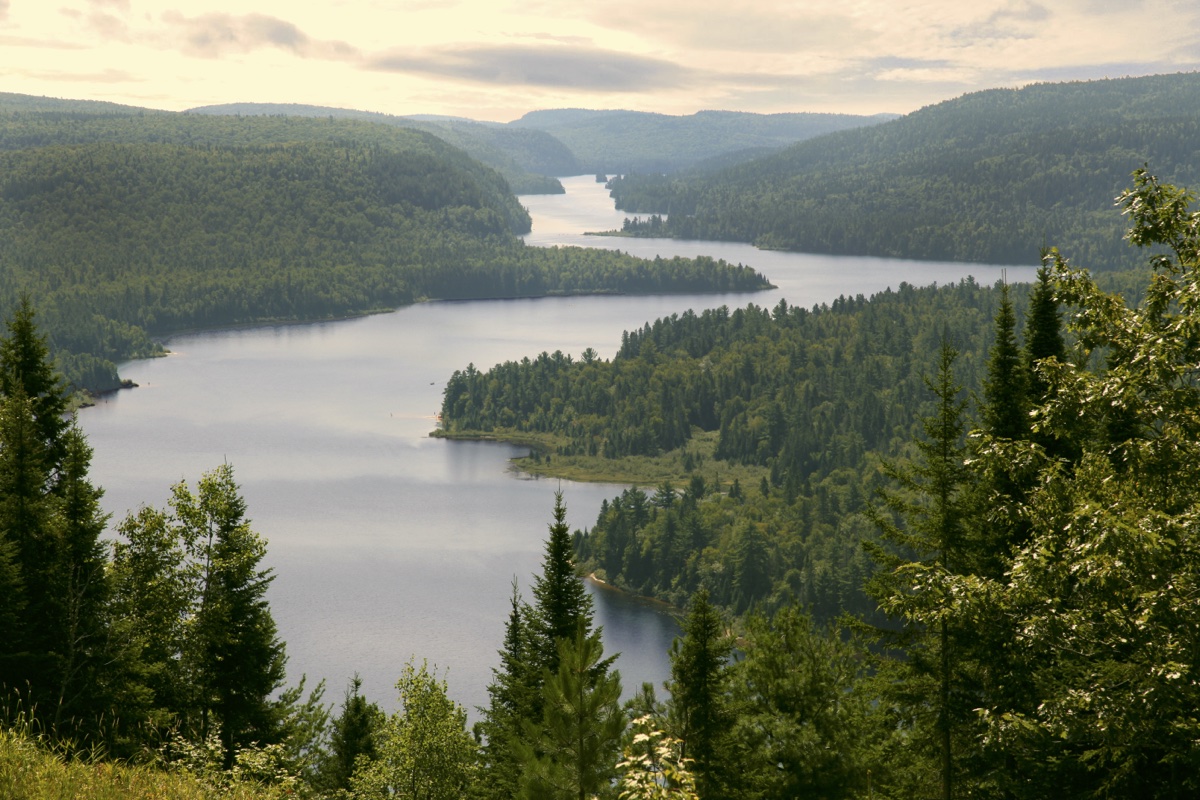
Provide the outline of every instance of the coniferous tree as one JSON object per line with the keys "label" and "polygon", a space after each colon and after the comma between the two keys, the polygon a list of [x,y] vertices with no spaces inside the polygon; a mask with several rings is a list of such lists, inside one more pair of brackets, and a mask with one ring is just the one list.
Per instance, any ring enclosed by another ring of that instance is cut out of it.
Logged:
{"label": "coniferous tree", "polygon": [[318,769],[318,785],[321,790],[328,793],[349,790],[356,770],[361,766],[365,766],[378,758],[378,746],[386,716],[376,703],[370,702],[360,692],[363,682],[356,674],[346,690],[340,713],[331,723],[329,749]]}
{"label": "coniferous tree", "polygon": [[522,602],[514,579],[512,590],[510,614],[506,626],[499,667],[493,668],[493,678],[488,687],[489,703],[479,727],[485,739],[480,753],[488,777],[480,788],[487,796],[500,800],[514,797],[518,788],[521,765],[514,748],[524,733],[524,720],[532,719],[539,704],[538,697],[541,676],[532,672],[533,656],[528,621],[528,607]]}
{"label": "coniferous tree", "polygon": [[28,296],[22,296],[12,316],[6,322],[7,335],[0,341],[0,394],[7,397],[21,391],[28,400],[40,439],[46,444],[46,468],[52,472],[59,467],[65,455],[65,444],[63,436],[69,426],[67,417],[68,399],[65,383],[52,362],[46,337],[38,331],[33,306]]}
{"label": "coniferous tree", "polygon": [[682,744],[682,756],[692,760],[698,793],[701,798],[723,797],[731,759],[728,750],[729,734],[735,717],[728,696],[728,661],[733,651],[733,642],[720,615],[708,600],[708,591],[702,588],[693,597],[683,627],[683,636],[675,640],[671,653],[670,699],[667,705],[670,731]]}
{"label": "coniferous tree", "polygon": [[592,602],[577,572],[573,556],[573,545],[568,526],[562,492],[555,492],[553,521],[550,525],[541,574],[535,578],[532,590],[533,604],[529,618],[529,636],[538,668],[555,673],[557,666],[559,640],[573,638],[579,625],[590,632],[593,616]]}
{"label": "coniferous tree", "polygon": [[1024,335],[1024,364],[1028,378],[1028,394],[1033,403],[1043,403],[1049,386],[1046,380],[1037,368],[1037,363],[1043,359],[1053,358],[1060,362],[1066,359],[1066,349],[1058,303],[1054,296],[1051,270],[1049,264],[1043,264],[1038,270],[1036,283],[1030,295]]}
{"label": "coniferous tree", "polygon": [[0,527],[15,557],[17,575],[12,587],[21,592],[13,597],[13,605],[24,609],[18,628],[19,638],[10,644],[9,671],[3,678],[8,690],[27,693],[26,702],[46,710],[53,708],[53,697],[59,673],[54,646],[58,642],[62,615],[62,598],[56,593],[55,572],[59,559],[61,537],[56,505],[48,491],[50,476],[46,444],[39,431],[31,402],[21,385],[16,384],[12,393],[0,399]]}
{"label": "coniferous tree", "polygon": [[903,653],[903,659],[890,662],[886,668],[898,670],[902,677],[893,686],[903,695],[898,704],[911,710],[914,736],[936,763],[936,775],[922,791],[935,792],[945,800],[953,797],[960,767],[955,763],[959,729],[971,713],[959,700],[965,667],[959,644],[965,632],[954,629],[945,610],[948,599],[939,587],[970,564],[964,525],[968,513],[967,502],[971,494],[963,440],[965,399],[960,399],[961,388],[954,380],[953,365],[958,352],[943,338],[936,377],[929,384],[937,403],[935,413],[923,422],[924,438],[917,442],[920,460],[905,468],[886,464],[886,470],[901,489],[881,493],[889,515],[875,508],[870,512],[891,549],[869,542],[866,546],[880,568],[868,583],[868,591],[877,599],[880,609],[900,622],[900,629],[876,631],[883,645]]}
{"label": "coniferous tree", "polygon": [[621,690],[619,676],[608,672],[599,631],[589,633],[581,621],[573,638],[558,640],[558,664],[554,673],[546,672],[542,692],[543,717],[539,722],[526,721],[526,738],[516,748],[523,765],[518,797],[524,800],[580,800],[609,794],[625,720],[619,704]]}
{"label": "coniferous tree", "polygon": [[266,545],[245,519],[245,503],[233,478],[232,468],[226,463],[202,477],[194,495],[183,482],[174,487],[171,502],[186,550],[191,554],[197,603],[185,646],[197,693],[201,740],[213,729],[219,729],[226,769],[232,768],[237,750],[250,743],[270,744],[279,737],[279,719],[270,697],[283,683],[286,657],[266,600],[266,590],[274,576],[260,566]]}
{"label": "coniferous tree", "polygon": [[103,716],[109,699],[98,696],[99,688],[108,682],[103,674],[106,652],[105,610],[109,597],[109,588],[105,573],[106,555],[101,539],[109,516],[99,507],[103,491],[88,480],[92,451],[78,427],[72,426],[63,434],[64,456],[59,476],[57,504],[60,517],[59,553],[53,582],[61,603],[62,615],[58,633],[59,641],[55,648],[59,655],[60,670],[55,726],[74,716],[81,722],[97,720]]}
{"label": "coniferous tree", "polygon": [[984,384],[985,401],[981,410],[982,421],[986,430],[994,436],[1016,440],[1028,435],[1028,406],[1025,369],[1015,333],[1016,321],[1008,285],[1004,282],[1000,289],[1000,305],[995,318],[995,340],[990,352]]}

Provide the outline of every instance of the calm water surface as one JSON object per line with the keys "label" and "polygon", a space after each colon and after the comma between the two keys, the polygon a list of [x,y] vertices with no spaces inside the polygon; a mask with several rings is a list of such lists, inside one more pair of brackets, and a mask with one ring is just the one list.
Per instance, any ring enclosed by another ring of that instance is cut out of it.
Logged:
{"label": "calm water surface", "polygon": [[[470,708],[484,704],[515,576],[525,594],[538,568],[556,488],[563,489],[573,529],[593,525],[600,503],[625,487],[529,479],[508,470],[508,460],[521,451],[507,445],[430,440],[444,384],[452,371],[474,362],[479,368],[557,348],[576,356],[588,346],[611,358],[624,331],[670,313],[728,305],[829,302],[841,294],[870,294],[903,281],[919,285],[957,280],[969,274],[988,284],[1001,275],[998,267],[763,252],[744,245],[584,236],[582,232],[618,228],[625,214],[615,211],[603,187],[588,176],[564,180],[567,195],[523,197],[535,221],[528,244],[599,246],[650,256],[707,254],[756,267],[779,288],[754,295],[566,298],[426,304],[358,320],[205,333],[172,339],[170,357],[121,365],[122,374],[140,385],[79,414],[95,453],[92,477],[106,489],[105,508],[119,519],[142,503],[164,507],[171,485],[229,461],[244,491],[254,526],[269,541],[268,564],[276,571],[269,602],[289,652],[289,680],[327,678],[329,700],[339,701],[346,681],[357,671],[369,696],[393,708],[393,684],[404,662],[415,656],[448,671],[450,694]],[[667,648],[679,630],[670,616],[610,592],[593,592],[608,652],[617,652],[627,697],[645,680],[660,684],[668,673]],[[1007,268],[1010,282],[1032,279],[1032,269]]]}

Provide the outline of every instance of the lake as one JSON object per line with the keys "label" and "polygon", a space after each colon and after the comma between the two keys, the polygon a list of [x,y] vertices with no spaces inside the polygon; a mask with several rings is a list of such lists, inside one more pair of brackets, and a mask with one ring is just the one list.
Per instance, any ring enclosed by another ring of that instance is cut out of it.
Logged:
{"label": "lake", "polygon": [[[118,519],[142,504],[164,507],[171,485],[229,461],[243,490],[254,528],[268,540],[267,564],[276,572],[268,599],[289,653],[289,681],[327,679],[327,700],[338,702],[351,675],[362,675],[366,695],[393,709],[395,681],[405,661],[424,658],[445,672],[451,696],[472,710],[487,703],[486,691],[507,616],[513,579],[528,597],[531,576],[538,571],[556,489],[562,488],[572,529],[593,525],[601,503],[625,487],[531,479],[509,470],[509,459],[523,451],[507,445],[430,439],[446,379],[469,362],[484,370],[498,362],[559,349],[576,356],[590,345],[607,359],[617,351],[622,332],[671,313],[728,305],[814,304],[897,285],[955,281],[969,274],[988,284],[1001,276],[1001,267],[762,252],[747,245],[585,236],[583,232],[619,228],[624,215],[614,210],[603,186],[589,176],[565,179],[566,195],[522,197],[534,220],[528,244],[598,246],[649,256],[707,254],[755,267],[778,287],[751,295],[640,297],[579,297],[423,304],[355,320],[219,331],[170,339],[171,356],[120,366],[140,388],[111,395],[78,416],[95,453],[91,477],[106,490],[103,507]],[[666,651],[679,628],[670,616],[627,597],[592,589],[607,652],[621,652],[617,665],[628,697],[646,680],[660,685],[669,672]],[[1032,267],[1006,269],[1010,283],[1033,279]]]}

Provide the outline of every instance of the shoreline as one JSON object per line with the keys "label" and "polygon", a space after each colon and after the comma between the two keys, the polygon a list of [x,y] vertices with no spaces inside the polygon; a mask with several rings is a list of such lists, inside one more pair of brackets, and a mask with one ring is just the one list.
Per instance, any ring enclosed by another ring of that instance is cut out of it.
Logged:
{"label": "shoreline", "polygon": [[582,577],[584,581],[601,590],[618,594],[640,605],[652,608],[661,613],[667,614],[681,624],[686,615],[686,610],[660,599],[638,594],[601,579],[594,571]]}

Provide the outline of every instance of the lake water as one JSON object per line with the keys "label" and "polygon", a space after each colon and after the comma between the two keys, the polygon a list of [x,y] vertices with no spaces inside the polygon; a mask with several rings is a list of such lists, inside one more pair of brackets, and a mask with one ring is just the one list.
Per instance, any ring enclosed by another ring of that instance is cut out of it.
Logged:
{"label": "lake water", "polygon": [[[484,370],[497,362],[559,349],[576,356],[590,345],[606,358],[615,354],[623,331],[675,312],[752,302],[773,307],[781,298],[805,306],[897,285],[955,281],[969,274],[988,284],[1001,276],[1000,267],[762,252],[746,245],[583,236],[583,232],[618,228],[625,214],[615,211],[603,187],[590,176],[563,180],[567,195],[522,197],[534,218],[528,244],[599,246],[650,256],[707,254],[755,267],[779,288],[749,296],[585,297],[424,304],[356,320],[202,333],[170,340],[170,357],[121,365],[121,374],[140,386],[108,397],[78,417],[95,451],[92,476],[106,491],[104,506],[117,520],[143,503],[163,508],[171,485],[229,461],[242,487],[254,528],[269,541],[267,563],[277,574],[268,598],[289,654],[289,678],[328,679],[327,699],[338,702],[351,675],[361,674],[366,695],[394,708],[393,684],[407,659],[425,659],[447,673],[450,695],[471,709],[486,704],[486,689],[503,635],[513,578],[525,593],[540,563],[555,490],[562,487],[572,529],[593,525],[601,503],[625,487],[529,479],[507,468],[518,449],[501,444],[452,442],[428,438],[447,377],[470,362]],[[608,653],[621,652],[617,665],[628,697],[644,680],[660,684],[668,673],[667,649],[679,628],[662,611],[614,593],[592,590]],[[1031,280],[1034,268],[1009,268],[1010,282]]]}

